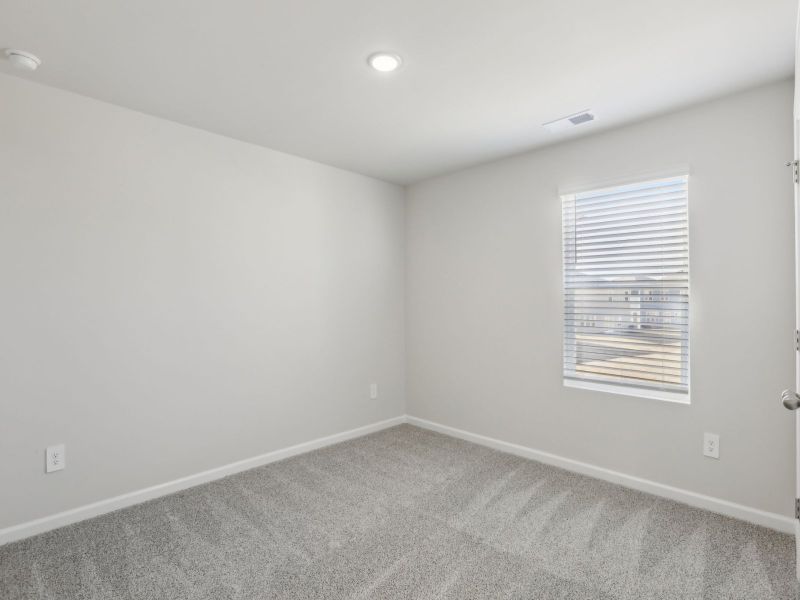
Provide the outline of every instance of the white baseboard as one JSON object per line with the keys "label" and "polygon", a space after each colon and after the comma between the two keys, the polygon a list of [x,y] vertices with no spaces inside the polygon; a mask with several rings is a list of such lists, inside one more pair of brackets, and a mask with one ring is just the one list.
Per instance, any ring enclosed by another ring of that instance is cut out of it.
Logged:
{"label": "white baseboard", "polygon": [[480,435],[411,416],[406,416],[407,423],[519,456],[613,483],[699,508],[773,529],[784,533],[795,534],[795,520],[789,517],[678,488],[567,458],[546,452]]}
{"label": "white baseboard", "polygon": [[404,415],[397,417],[281,449],[171,481],[96,502],[49,516],[5,528],[0,530],[0,545],[18,540],[150,500],[247,470],[337,443],[359,437],[406,422]]}
{"label": "white baseboard", "polygon": [[633,476],[516,444],[506,442],[411,416],[400,416],[394,418],[285,448],[178,479],[104,500],[0,530],[0,545],[15,541],[189,488],[234,474],[340,442],[356,438],[400,424],[407,423],[540,462],[721,514],[791,534],[795,533],[795,520],[791,518]]}

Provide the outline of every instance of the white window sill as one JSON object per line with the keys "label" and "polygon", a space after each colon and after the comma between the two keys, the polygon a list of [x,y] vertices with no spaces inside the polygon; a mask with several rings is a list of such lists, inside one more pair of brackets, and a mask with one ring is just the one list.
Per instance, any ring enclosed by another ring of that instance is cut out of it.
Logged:
{"label": "white window sill", "polygon": [[660,390],[655,390],[604,383],[570,379],[564,379],[562,384],[566,387],[589,390],[648,399],[652,399],[682,404],[690,405],[690,398],[688,393],[683,393]]}

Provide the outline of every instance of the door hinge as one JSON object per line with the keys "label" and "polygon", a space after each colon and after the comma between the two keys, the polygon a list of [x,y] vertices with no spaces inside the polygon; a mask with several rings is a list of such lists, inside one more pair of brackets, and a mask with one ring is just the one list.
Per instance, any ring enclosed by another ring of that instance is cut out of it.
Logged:
{"label": "door hinge", "polygon": [[800,332],[799,330],[795,330],[795,350],[799,352],[800,352]]}
{"label": "door hinge", "polygon": [[795,517],[796,519],[800,520],[800,498],[796,498],[795,503]]}
{"label": "door hinge", "polygon": [[795,183],[800,183],[800,161],[796,160],[786,162],[786,166],[793,166],[793,178]]}

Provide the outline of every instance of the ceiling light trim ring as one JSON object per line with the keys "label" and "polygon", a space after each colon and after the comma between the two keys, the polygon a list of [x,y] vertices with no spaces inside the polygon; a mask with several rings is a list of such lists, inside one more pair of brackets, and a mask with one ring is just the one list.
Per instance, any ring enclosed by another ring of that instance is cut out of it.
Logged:
{"label": "ceiling light trim ring", "polygon": [[[401,68],[403,64],[403,60],[401,56],[395,52],[389,51],[378,51],[370,54],[367,58],[367,64],[374,70],[383,73],[390,73],[396,71]],[[381,68],[376,66],[376,62],[382,59],[389,59],[390,61],[394,61],[394,65],[387,68]]]}

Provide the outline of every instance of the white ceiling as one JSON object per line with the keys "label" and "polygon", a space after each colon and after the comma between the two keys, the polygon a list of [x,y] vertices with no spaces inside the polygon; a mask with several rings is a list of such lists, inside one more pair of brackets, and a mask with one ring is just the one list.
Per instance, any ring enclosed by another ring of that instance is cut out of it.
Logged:
{"label": "white ceiling", "polygon": [[[565,139],[542,128],[541,123],[591,107],[600,119],[566,135],[580,135],[793,74],[796,0],[305,0],[0,0],[0,46],[29,50],[43,58],[43,66],[27,78],[193,126],[395,182],[408,183],[451,170]],[[402,70],[390,75],[375,73],[366,66],[366,55],[381,48],[396,51],[406,60]],[[4,60],[0,70],[16,74]]]}

